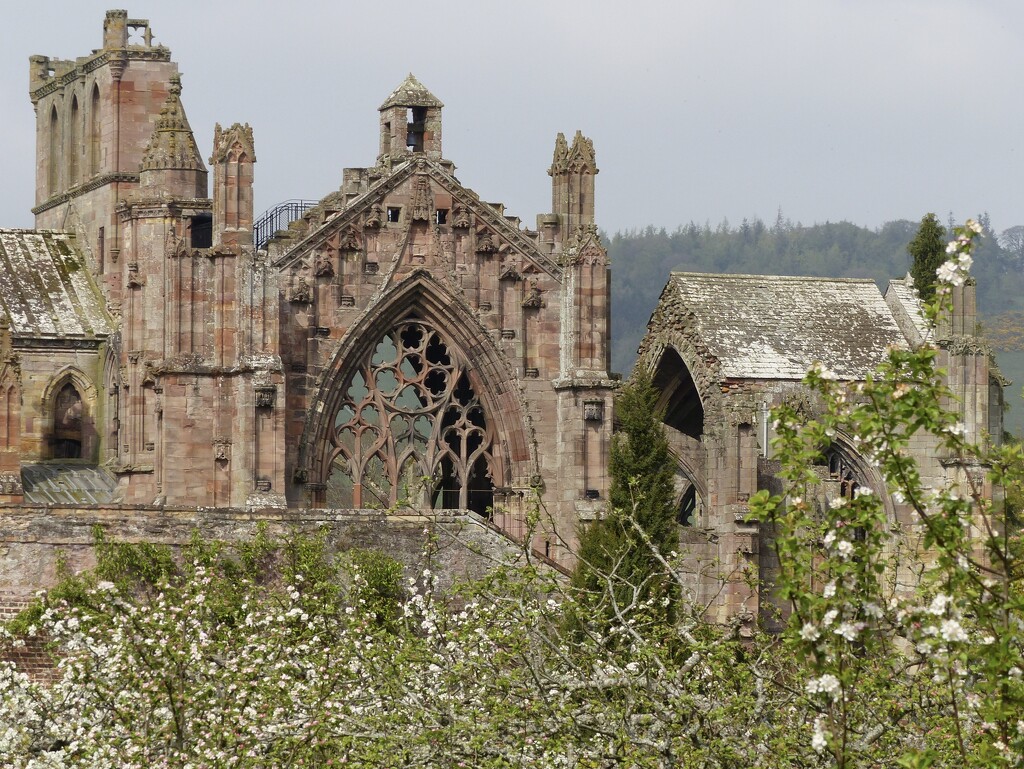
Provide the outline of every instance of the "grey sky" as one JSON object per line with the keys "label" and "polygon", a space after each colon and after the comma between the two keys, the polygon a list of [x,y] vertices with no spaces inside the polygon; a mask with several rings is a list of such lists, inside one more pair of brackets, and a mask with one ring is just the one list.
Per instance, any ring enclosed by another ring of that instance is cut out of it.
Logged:
{"label": "grey sky", "polygon": [[[516,0],[311,2],[139,1],[126,6],[131,18],[149,18],[157,41],[169,46],[183,74],[183,100],[204,157],[209,155],[214,123],[250,122],[256,135],[256,212],[291,197],[318,198],[340,185],[342,167],[372,165],[377,153],[377,107],[410,70],[445,103],[443,145],[461,180],[487,200],[503,202],[529,225],[551,206],[548,167],[556,133],[582,131],[594,140],[598,163],[598,223],[608,231],[757,217],[771,221],[780,207],[788,218],[805,223],[845,220],[872,227],[897,218],[919,219],[927,210],[962,217],[988,210],[996,230],[1024,223],[1024,193],[1017,181],[1024,169],[1024,102],[1016,84],[1024,71],[1024,2],[970,0],[768,0],[685,2]],[[29,54],[74,58],[100,46],[103,14],[115,1],[6,2],[0,36],[0,226],[32,226],[34,119],[27,92]]]}

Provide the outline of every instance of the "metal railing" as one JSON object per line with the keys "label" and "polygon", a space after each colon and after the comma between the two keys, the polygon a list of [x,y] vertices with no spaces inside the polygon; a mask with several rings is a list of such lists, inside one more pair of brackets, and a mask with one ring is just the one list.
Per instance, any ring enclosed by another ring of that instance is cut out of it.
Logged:
{"label": "metal railing", "polygon": [[320,201],[313,200],[293,199],[282,202],[264,212],[254,223],[254,245],[257,250],[264,248],[269,240],[280,230],[286,229],[290,223],[300,218]]}

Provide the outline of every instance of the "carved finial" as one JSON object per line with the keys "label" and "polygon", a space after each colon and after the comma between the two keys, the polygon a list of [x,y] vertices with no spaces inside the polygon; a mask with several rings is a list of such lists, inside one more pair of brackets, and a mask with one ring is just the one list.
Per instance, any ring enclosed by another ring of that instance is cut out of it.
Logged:
{"label": "carved finial", "polygon": [[210,163],[214,164],[222,162],[228,158],[232,148],[239,150],[252,162],[256,162],[253,133],[252,129],[248,123],[244,124],[236,123],[224,130],[219,123],[215,125],[215,132],[213,146],[213,152],[210,158]]}
{"label": "carved finial", "polygon": [[569,150],[564,134],[560,132],[557,135],[554,150],[552,164],[549,170],[549,175],[565,170],[566,166],[566,160]]}
{"label": "carved finial", "polygon": [[583,135],[581,131],[577,130],[571,147],[566,158],[566,167],[571,171],[597,173],[595,154],[592,141]]}

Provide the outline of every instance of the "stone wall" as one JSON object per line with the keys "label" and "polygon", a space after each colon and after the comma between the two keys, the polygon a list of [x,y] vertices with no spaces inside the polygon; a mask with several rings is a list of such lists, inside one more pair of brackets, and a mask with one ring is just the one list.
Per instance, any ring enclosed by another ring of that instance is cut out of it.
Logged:
{"label": "stone wall", "polygon": [[54,585],[57,579],[58,560],[62,558],[75,572],[95,566],[94,529],[101,526],[109,539],[130,542],[148,542],[176,547],[186,544],[196,530],[206,539],[240,543],[254,536],[260,523],[266,524],[269,535],[283,537],[296,532],[312,534],[326,527],[328,548],[334,553],[356,548],[378,550],[404,563],[408,576],[415,576],[426,565],[439,577],[439,589],[444,589],[456,582],[482,577],[498,563],[523,563],[529,558],[545,562],[545,558],[527,553],[476,514],[464,511],[446,511],[442,514],[390,515],[377,511],[307,509],[250,511],[235,509],[117,506],[82,508],[25,505],[0,507],[0,621],[14,616],[39,589]]}

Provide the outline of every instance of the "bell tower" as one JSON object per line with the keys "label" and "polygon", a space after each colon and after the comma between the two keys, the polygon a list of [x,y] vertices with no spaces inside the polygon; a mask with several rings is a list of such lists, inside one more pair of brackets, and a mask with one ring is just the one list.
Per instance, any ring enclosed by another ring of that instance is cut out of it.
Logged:
{"label": "bell tower", "polygon": [[429,160],[439,161],[442,157],[441,132],[441,118],[442,102],[432,94],[410,73],[380,107],[380,152],[377,164],[397,163],[417,154],[424,154]]}

